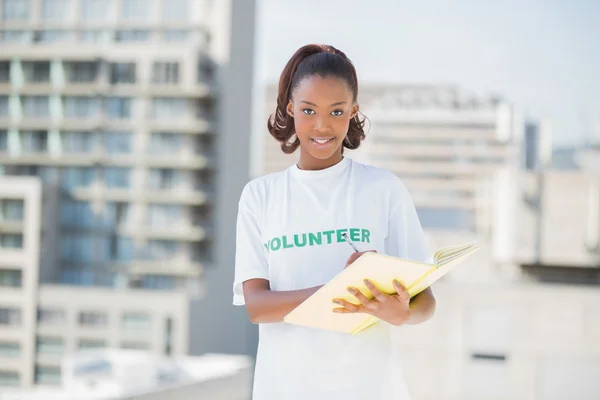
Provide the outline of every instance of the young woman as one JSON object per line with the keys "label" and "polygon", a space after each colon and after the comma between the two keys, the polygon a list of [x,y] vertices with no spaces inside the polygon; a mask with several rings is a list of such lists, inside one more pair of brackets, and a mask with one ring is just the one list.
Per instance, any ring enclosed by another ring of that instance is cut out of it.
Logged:
{"label": "young woman", "polygon": [[393,332],[399,326],[423,323],[434,314],[435,300],[429,289],[410,300],[406,290],[396,282],[397,295],[383,294],[367,283],[375,298],[371,301],[353,288],[347,288],[356,298],[355,304],[336,299],[332,304],[332,313],[367,313],[380,318],[381,322],[355,336],[282,323],[287,314],[362,254],[354,252],[342,236],[346,232],[360,249],[423,261],[431,259],[411,197],[400,180],[390,172],[356,162],[344,156],[344,149],[357,149],[365,136],[359,115],[357,75],[353,65],[343,52],[326,45],[308,45],[299,49],[288,62],[280,77],[276,111],[268,121],[268,129],[286,154],[301,151],[298,164],[280,172],[257,178],[246,185],[240,198],[238,215],[234,290],[234,305],[245,305],[251,321],[259,325],[259,342],[254,381],[254,400],[373,399],[408,399],[398,355],[394,353]]}

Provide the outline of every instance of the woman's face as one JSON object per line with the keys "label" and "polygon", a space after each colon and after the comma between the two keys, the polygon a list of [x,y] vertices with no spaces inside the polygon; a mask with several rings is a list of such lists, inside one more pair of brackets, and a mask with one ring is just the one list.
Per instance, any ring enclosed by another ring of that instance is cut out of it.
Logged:
{"label": "woman's face", "polygon": [[354,103],[352,91],[344,80],[334,77],[311,76],[306,78],[299,83],[292,93],[292,98],[288,104],[287,109],[288,114],[294,118],[295,133],[300,142],[300,162],[299,167],[303,169],[322,169],[334,165],[342,159],[342,143],[348,132],[350,120],[358,113],[358,105]]}

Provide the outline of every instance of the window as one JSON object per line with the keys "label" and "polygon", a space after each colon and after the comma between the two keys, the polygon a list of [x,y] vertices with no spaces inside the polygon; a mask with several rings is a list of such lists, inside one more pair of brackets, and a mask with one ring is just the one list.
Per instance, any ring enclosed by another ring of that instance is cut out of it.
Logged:
{"label": "window", "polygon": [[156,204],[150,204],[148,207],[148,225],[152,227],[156,227],[165,228],[178,223],[183,219],[183,207],[178,205]]}
{"label": "window", "polygon": [[95,227],[97,218],[93,211],[90,203],[86,201],[78,201],[65,199],[65,200],[61,202],[60,211],[60,219],[62,227]]}
{"label": "window", "polygon": [[128,203],[116,202],[110,202],[106,204],[104,212],[104,226],[113,228],[116,227],[125,226],[128,224],[129,220],[130,211]]}
{"label": "window", "polygon": [[86,339],[81,339],[79,342],[78,346],[80,350],[98,349],[105,348],[106,346],[106,342],[102,340]]}
{"label": "window", "polygon": [[46,83],[50,82],[50,62],[37,61],[35,62],[23,62],[22,66],[26,82],[33,83]]}
{"label": "window", "polygon": [[64,342],[62,338],[41,337],[37,337],[36,342],[36,352],[39,354],[62,354],[64,351]]}
{"label": "window", "polygon": [[0,201],[0,221],[22,221],[24,217],[24,201],[15,199],[4,199]]}
{"label": "window", "polygon": [[37,42],[43,43],[62,42],[66,41],[73,40],[73,33],[69,31],[53,29],[51,30],[44,30],[37,32],[34,37],[34,41]]}
{"label": "window", "polygon": [[54,385],[61,385],[61,371],[60,367],[48,366],[44,366],[36,365],[35,370],[35,384]]}
{"label": "window", "polygon": [[184,22],[189,20],[190,11],[189,8],[189,0],[170,0],[170,1],[162,3],[162,14],[163,20],[167,21]]}
{"label": "window", "polygon": [[98,73],[98,64],[94,62],[66,62],[64,66],[65,68],[66,80],[70,83],[91,83],[96,81]]}
{"label": "window", "polygon": [[13,387],[20,386],[20,376],[18,372],[14,371],[0,370],[0,387],[3,386],[8,386]]}
{"label": "window", "polygon": [[148,188],[158,190],[163,190],[172,189],[176,187],[182,180],[181,171],[176,170],[172,169],[150,169],[148,172],[149,176],[148,183]]}
{"label": "window", "polygon": [[198,61],[198,75],[197,73],[199,83],[210,82],[214,77],[214,67],[213,62],[208,59],[203,58]]}
{"label": "window", "polygon": [[30,0],[4,0],[2,4],[2,19],[5,21],[21,21],[29,19]]}
{"label": "window", "polygon": [[131,152],[131,144],[132,134],[124,132],[105,132],[103,136],[104,136],[104,140],[105,150],[107,154],[125,154]]}
{"label": "window", "polygon": [[79,317],[79,321],[80,325],[85,326],[106,326],[108,323],[108,318],[106,314],[99,312],[94,312],[88,311],[90,312],[80,312]]}
{"label": "window", "polygon": [[110,63],[110,83],[114,85],[119,84],[136,84],[136,64],[132,62],[128,63]]}
{"label": "window", "polygon": [[49,117],[49,96],[23,96],[22,99],[23,110],[25,117],[40,118]]}
{"label": "window", "polygon": [[186,99],[178,98],[153,98],[151,104],[150,117],[153,119],[178,119],[185,118],[189,109],[188,104]]}
{"label": "window", "polygon": [[4,83],[8,83],[10,80],[10,62],[8,61],[0,61],[0,82]]}
{"label": "window", "polygon": [[106,167],[104,170],[104,176],[105,186],[111,188],[130,188],[130,174],[131,170],[130,168],[114,167]]}
{"label": "window", "polygon": [[178,251],[179,247],[179,243],[174,241],[166,240],[149,240],[143,253],[143,258],[154,261],[165,261],[173,259],[176,255]]}
{"label": "window", "polygon": [[23,249],[23,234],[9,234],[0,234],[0,248]]}
{"label": "window", "polygon": [[21,141],[21,148],[24,153],[39,153],[47,151],[47,132],[43,131],[23,131],[19,134]]}
{"label": "window", "polygon": [[108,97],[106,105],[106,113],[109,118],[118,119],[126,119],[131,117],[131,109],[132,99],[124,97]]}
{"label": "window", "polygon": [[92,262],[96,261],[98,252],[96,251],[97,245],[96,245],[100,239],[92,235],[74,234],[64,234],[60,236],[61,256],[64,261],[81,262]]}
{"label": "window", "polygon": [[89,187],[93,182],[95,178],[95,170],[90,167],[69,167],[64,169],[63,174],[63,187],[66,189],[72,189],[80,187]]}
{"label": "window", "polygon": [[12,269],[4,269],[0,271],[0,287],[7,287],[18,288],[22,287],[22,271],[18,269],[10,270]]}
{"label": "window", "polygon": [[21,356],[21,347],[19,342],[0,341],[0,357],[3,357],[16,358]]}
{"label": "window", "polygon": [[76,154],[89,153],[93,151],[95,146],[95,137],[94,133],[90,132],[62,132],[61,136],[62,140],[62,149],[64,153],[71,154]]}
{"label": "window", "polygon": [[68,0],[43,0],[42,5],[42,20],[47,21],[65,21],[68,15],[66,10],[69,10],[69,5],[70,5]]}
{"label": "window", "polygon": [[112,235],[104,241],[106,243],[107,247],[103,253],[105,257],[103,258],[105,261],[124,262],[129,262],[133,260],[134,256],[135,247],[132,239],[127,237],[123,237],[115,235]]}
{"label": "window", "polygon": [[83,20],[88,21],[104,21],[108,14],[108,9],[106,0],[82,0],[82,16]]}
{"label": "window", "polygon": [[8,134],[6,130],[0,130],[0,152],[4,152],[8,151]]}
{"label": "window", "polygon": [[121,346],[122,349],[141,350],[149,350],[151,345],[145,342],[136,342],[128,341],[122,343]]}
{"label": "window", "polygon": [[37,319],[39,324],[48,325],[59,325],[63,324],[66,320],[66,316],[64,310],[56,309],[39,309],[37,313]]}
{"label": "window", "polygon": [[150,11],[151,7],[148,7],[147,0],[122,0],[122,16],[124,20],[131,21],[142,21],[147,20],[150,15]]}
{"label": "window", "polygon": [[117,31],[116,36],[116,42],[139,42],[148,41],[150,37],[150,32],[146,30],[120,30],[122,31]]}
{"label": "window", "polygon": [[171,290],[176,288],[176,280],[173,276],[163,275],[144,275],[141,279],[139,283],[139,287],[148,289]]}
{"label": "window", "polygon": [[158,84],[177,84],[179,81],[179,63],[175,62],[155,62],[153,65],[152,82]]}
{"label": "window", "polygon": [[144,313],[134,312],[123,313],[122,322],[122,326],[124,330],[149,331],[151,328],[151,319],[149,315]]}
{"label": "window", "polygon": [[0,308],[0,325],[4,325],[15,326],[21,325],[21,310],[17,308],[8,308],[2,307],[4,308]]}
{"label": "window", "polygon": [[190,31],[188,30],[165,30],[163,34],[163,40],[167,42],[185,42],[188,38],[190,35]]}
{"label": "window", "polygon": [[98,115],[99,107],[99,102],[97,98],[86,96],[65,96],[63,101],[65,117],[70,118],[86,118],[93,117]]}
{"label": "window", "polygon": [[31,31],[15,30],[7,30],[3,32],[0,31],[0,41],[7,43],[26,43],[31,42],[32,35]]}
{"label": "window", "polygon": [[179,134],[164,133],[160,132],[158,133],[152,133],[149,143],[148,148],[148,152],[151,154],[164,154],[175,155],[181,150],[183,142],[183,136]]}
{"label": "window", "polygon": [[9,97],[5,95],[0,95],[0,117],[7,117],[9,114]]}

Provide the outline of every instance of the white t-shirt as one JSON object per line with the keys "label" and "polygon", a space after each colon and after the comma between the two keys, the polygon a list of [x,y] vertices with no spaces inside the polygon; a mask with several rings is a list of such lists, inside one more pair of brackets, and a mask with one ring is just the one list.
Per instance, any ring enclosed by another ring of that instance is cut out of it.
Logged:
{"label": "white t-shirt", "polygon": [[[388,171],[362,164],[345,157],[341,162],[327,169],[315,171],[301,170],[294,166],[280,172],[257,178],[246,185],[240,198],[237,228],[234,291],[233,301],[234,305],[244,305],[242,282],[255,278],[268,279],[273,291],[297,290],[325,284],[343,269],[353,250],[342,236],[345,231],[361,251],[372,250],[385,254],[423,261],[431,258],[413,203],[405,187],[398,178]],[[409,399],[398,355],[393,352],[391,332],[397,328],[383,322],[379,323],[355,336],[283,323],[259,324],[259,342],[254,381],[254,400],[296,400]]]}

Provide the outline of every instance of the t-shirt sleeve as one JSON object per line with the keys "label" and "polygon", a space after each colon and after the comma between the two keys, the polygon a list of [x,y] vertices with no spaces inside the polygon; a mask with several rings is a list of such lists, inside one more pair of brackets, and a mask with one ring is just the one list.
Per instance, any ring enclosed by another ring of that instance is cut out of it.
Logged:
{"label": "t-shirt sleeve", "polygon": [[385,247],[386,253],[392,256],[399,257],[421,262],[433,262],[433,256],[423,232],[422,227],[410,194],[403,184],[399,182],[395,192],[395,207],[393,202],[389,219],[388,234],[385,240]]}
{"label": "t-shirt sleeve", "polygon": [[250,185],[246,185],[243,191],[239,202],[236,228],[235,273],[233,287],[233,305],[245,305],[242,283],[246,281],[257,278],[268,279],[268,265],[264,247],[261,238],[261,232],[258,214],[260,210],[256,194],[252,192]]}

